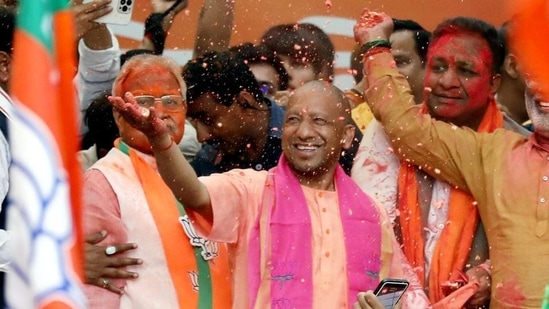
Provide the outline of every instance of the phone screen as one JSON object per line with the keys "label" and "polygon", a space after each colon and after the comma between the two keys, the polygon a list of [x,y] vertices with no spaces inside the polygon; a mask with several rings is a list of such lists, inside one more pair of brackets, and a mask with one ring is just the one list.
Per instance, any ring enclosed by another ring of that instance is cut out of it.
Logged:
{"label": "phone screen", "polygon": [[378,298],[383,305],[385,309],[392,309],[398,302],[404,293],[408,286],[408,282],[399,280],[394,281],[388,280],[383,280],[376,289],[375,293]]}

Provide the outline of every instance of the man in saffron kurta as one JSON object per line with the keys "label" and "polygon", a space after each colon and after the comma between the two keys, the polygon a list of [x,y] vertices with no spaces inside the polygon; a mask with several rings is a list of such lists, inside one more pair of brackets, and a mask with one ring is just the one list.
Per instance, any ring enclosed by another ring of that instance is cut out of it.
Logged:
{"label": "man in saffron kurta", "polygon": [[228,242],[230,259],[233,273],[233,308],[263,308],[283,306],[290,308],[350,308],[356,300],[357,292],[374,289],[380,279],[389,276],[411,280],[411,287],[405,303],[414,308],[427,307],[427,301],[414,273],[402,257],[386,215],[354,183],[343,171],[337,162],[342,149],[350,147],[355,129],[351,124],[350,108],[341,91],[326,82],[313,81],[298,89],[288,102],[282,134],[283,154],[277,166],[269,171],[235,170],[222,174],[198,178],[181,155],[174,151],[166,134],[158,134],[166,129],[154,114],[143,117],[134,104],[116,98],[111,101],[117,110],[149,137],[162,176],[193,219],[195,227],[209,238]]}
{"label": "man in saffron kurta", "polygon": [[[542,271],[549,262],[549,234],[547,230],[547,203],[549,176],[549,120],[546,105],[535,89],[527,91],[527,108],[536,128],[535,133],[528,137],[506,130],[497,130],[492,134],[482,133],[434,120],[428,115],[422,115],[418,108],[414,107],[406,80],[391,67],[392,57],[388,51],[382,51],[365,59],[364,69],[369,81],[366,95],[374,113],[383,125],[400,157],[423,167],[425,171],[469,193],[474,197],[487,234],[492,264],[491,308],[539,308],[542,301],[544,287],[549,280],[549,275]],[[360,22],[355,28],[355,36],[364,42],[385,38],[390,29],[390,21],[387,17],[383,23],[371,28]]]}
{"label": "man in saffron kurta", "polygon": [[[111,151],[88,170],[84,177],[83,200],[85,233],[89,234],[99,229],[109,230],[109,234],[101,245],[131,242],[137,243],[141,246],[129,253],[127,257],[138,257],[143,260],[143,265],[138,266],[140,279],[136,280],[117,279],[112,282],[104,278],[98,278],[101,287],[89,284],[84,287],[91,308],[225,308],[231,301],[231,294],[228,288],[230,276],[225,246],[203,239],[197,235],[183,209],[158,174],[155,159],[151,155],[151,146],[143,134],[129,126],[116,111],[113,116],[122,136]],[[152,107],[169,129],[170,138],[177,143],[182,139],[186,111],[185,88],[179,67],[174,62],[162,57],[150,55],[141,55],[133,58],[126,63],[114,84],[113,94],[127,94],[127,98],[141,107],[144,114]],[[110,284],[122,286],[124,292],[121,296],[108,290]],[[130,266],[128,270],[136,270],[136,266]]]}
{"label": "man in saffron kurta", "polygon": [[[298,281],[297,288],[306,289],[313,289],[311,308],[348,308],[357,295],[350,286],[346,268],[349,261],[349,253],[345,243],[347,237],[356,239],[356,252],[364,261],[368,261],[368,249],[375,245],[377,253],[371,253],[379,270],[369,273],[375,280],[375,285],[364,285],[363,290],[373,289],[379,278],[396,277],[415,277],[402,254],[394,238],[389,220],[383,212],[378,215],[376,207],[367,195],[359,195],[364,199],[354,206],[357,213],[361,207],[373,212],[364,221],[375,220],[380,229],[378,238],[355,231],[357,233],[346,236],[343,220],[344,214],[338,199],[338,185],[335,191],[320,190],[297,184],[295,191],[303,194],[310,222],[312,250],[312,260],[287,261],[271,264],[271,273],[260,280],[257,295],[250,295],[249,291],[252,287],[249,264],[256,262],[261,263],[259,249],[268,244],[262,237],[259,241],[261,246],[252,244],[258,235],[256,223],[266,210],[261,209],[266,206],[263,200],[270,187],[277,184],[267,183],[269,177],[275,178],[279,166],[275,170],[258,172],[250,170],[235,170],[225,173],[199,178],[207,188],[212,200],[214,215],[213,225],[203,224],[196,228],[207,234],[208,239],[229,243],[229,253],[233,258],[234,284],[234,308],[267,308],[278,303],[283,303],[288,300],[272,299],[271,290],[282,286],[292,279]],[[286,222],[285,226],[289,227],[302,221],[302,217],[296,216],[295,206],[299,201],[298,194],[288,194],[282,205],[290,217],[295,216],[295,222]],[[300,270],[312,273],[312,283],[299,281]],[[413,294],[422,294],[416,280]],[[305,243],[296,245],[295,250],[299,250]],[[251,306],[250,299],[254,299],[255,306]],[[283,246],[278,244],[272,246]]]}

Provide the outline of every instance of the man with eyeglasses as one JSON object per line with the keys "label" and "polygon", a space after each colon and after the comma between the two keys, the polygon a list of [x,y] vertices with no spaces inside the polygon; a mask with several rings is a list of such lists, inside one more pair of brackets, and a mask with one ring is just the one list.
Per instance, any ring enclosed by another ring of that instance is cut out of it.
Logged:
{"label": "man with eyeglasses", "polygon": [[[154,308],[222,308],[231,301],[229,282],[228,260],[225,251],[225,246],[203,239],[196,234],[181,206],[158,174],[156,161],[152,155],[154,148],[145,135],[131,126],[117,111],[113,111],[113,116],[121,136],[115,143],[115,147],[104,157],[97,162],[85,173],[83,184],[84,234],[88,235],[99,230],[109,230],[108,236],[98,245],[105,246],[104,254],[109,256],[125,250],[119,244],[138,243],[134,250],[120,253],[127,260],[138,260],[141,265],[127,266],[128,276],[124,279],[110,279],[87,273],[87,279],[96,281],[87,283],[84,288],[91,308],[110,308],[131,307]],[[153,108],[160,121],[164,122],[169,129],[171,139],[178,144],[183,135],[186,112],[186,86],[176,63],[166,58],[152,55],[138,55],[126,62],[114,83],[112,96],[123,96],[128,102],[137,103],[141,109],[141,115],[147,116]],[[138,267],[140,280],[126,280],[137,277],[134,272]],[[111,293],[118,288],[124,293]]]}

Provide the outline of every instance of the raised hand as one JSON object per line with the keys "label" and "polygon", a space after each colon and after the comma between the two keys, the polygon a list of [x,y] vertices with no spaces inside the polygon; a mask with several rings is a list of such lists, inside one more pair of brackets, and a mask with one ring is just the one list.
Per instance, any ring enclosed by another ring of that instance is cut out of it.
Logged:
{"label": "raised hand", "polygon": [[149,140],[150,144],[154,147],[160,144],[166,145],[164,140],[169,139],[172,143],[170,132],[166,124],[158,115],[154,107],[147,108],[139,106],[131,92],[127,92],[123,98],[116,96],[110,96],[108,99],[119,114],[133,127],[141,131]]}
{"label": "raised hand", "polygon": [[71,8],[75,15],[75,19],[76,35],[77,41],[79,40],[88,32],[99,27],[106,27],[101,24],[94,21],[96,19],[103,16],[112,11],[112,7],[108,5],[113,0],[94,0],[90,2],[86,3],[82,3],[82,0],[71,0]]}
{"label": "raised hand", "polygon": [[380,12],[371,11],[365,8],[361,17],[357,21],[353,29],[354,31],[354,37],[357,42],[361,45],[369,41],[376,40],[388,40],[393,30],[393,23],[391,18],[387,14]]}

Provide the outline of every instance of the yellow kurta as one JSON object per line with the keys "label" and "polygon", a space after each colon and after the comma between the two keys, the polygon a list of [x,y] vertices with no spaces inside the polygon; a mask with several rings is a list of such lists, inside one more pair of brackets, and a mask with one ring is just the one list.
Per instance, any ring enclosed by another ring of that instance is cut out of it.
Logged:
{"label": "yellow kurta", "polygon": [[401,159],[411,160],[416,165],[424,166],[427,172],[469,192],[475,197],[488,238],[492,265],[492,291],[491,308],[540,308],[545,285],[549,283],[549,235],[548,231],[549,211],[549,152],[536,143],[533,135],[528,138],[507,130],[499,130],[491,134],[481,134],[469,129],[462,129],[421,114],[420,107],[415,105],[406,79],[391,67],[392,57],[390,53],[381,53],[366,60],[365,69],[369,87],[366,93],[367,101],[375,115],[382,123]]}

